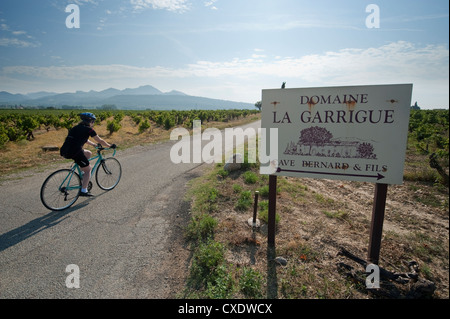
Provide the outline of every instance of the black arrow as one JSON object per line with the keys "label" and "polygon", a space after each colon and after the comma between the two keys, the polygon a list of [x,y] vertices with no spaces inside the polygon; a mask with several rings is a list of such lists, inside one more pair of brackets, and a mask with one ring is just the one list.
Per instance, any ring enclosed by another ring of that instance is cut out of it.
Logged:
{"label": "black arrow", "polygon": [[366,175],[350,174],[340,173],[324,172],[304,171],[299,170],[295,170],[281,169],[280,166],[277,170],[277,172],[280,172],[284,171],[288,172],[305,173],[313,174],[328,175],[347,176],[364,177],[373,178],[377,178],[377,180],[383,179],[385,176],[378,173],[377,174],[376,176],[372,175]]}

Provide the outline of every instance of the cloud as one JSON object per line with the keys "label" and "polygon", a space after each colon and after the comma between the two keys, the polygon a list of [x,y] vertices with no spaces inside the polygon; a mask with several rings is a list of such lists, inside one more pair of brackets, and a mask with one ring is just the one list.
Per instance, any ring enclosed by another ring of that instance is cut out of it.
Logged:
{"label": "cloud", "polygon": [[130,0],[131,5],[133,6],[134,10],[139,11],[145,9],[161,9],[176,12],[183,12],[188,10],[189,8],[187,0]]}
{"label": "cloud", "polygon": [[21,35],[26,35],[26,32],[24,31],[12,31],[12,34],[16,36]]}
{"label": "cloud", "polygon": [[22,40],[15,38],[10,38],[2,37],[4,38],[0,38],[0,48],[1,46],[6,47],[12,47],[10,46],[22,48],[35,47],[39,46],[39,44],[24,40]]}
{"label": "cloud", "polygon": [[205,7],[209,7],[212,10],[217,10],[219,9],[215,6],[214,5],[215,2],[216,4],[217,0],[211,0],[209,1],[205,1],[204,3]]}
{"label": "cloud", "polygon": [[0,25],[0,32],[5,35],[0,38],[0,47],[14,47],[23,48],[36,47],[40,46],[40,43],[34,40],[33,36],[28,35],[26,31],[18,30],[12,30],[5,22]]}
{"label": "cloud", "polygon": [[[2,73],[12,74],[23,74],[31,76],[56,79],[81,78],[107,79],[111,77],[145,77],[150,75],[154,77],[175,77],[179,78],[192,77],[213,77],[232,76],[246,78],[250,77],[267,76],[302,79],[307,82],[321,82],[325,84],[345,84],[353,82],[376,82],[389,79],[391,81],[425,79],[448,82],[449,51],[447,47],[436,45],[430,45],[419,47],[409,42],[399,41],[376,48],[368,48],[364,49],[350,48],[318,54],[314,54],[297,57],[284,57],[278,56],[271,58],[264,54],[253,54],[248,58],[237,58],[227,61],[198,61],[181,68],[169,68],[161,66],[149,67],[142,67],[123,65],[91,65],[36,67],[32,66],[18,66],[4,67]],[[10,39],[0,39],[0,45],[6,45],[10,42],[16,42],[15,45],[27,45]]]}
{"label": "cloud", "polygon": [[[27,66],[12,66],[0,68],[0,77],[13,80],[24,79],[41,83],[48,81],[79,83],[89,81],[97,83],[149,83],[158,86],[158,83],[169,83],[175,89],[189,88],[190,92],[201,95],[201,88],[207,92],[214,92],[218,98],[229,98],[231,94],[235,94],[237,100],[243,100],[251,92],[255,92],[253,99],[257,100],[260,90],[272,86],[278,88],[282,81],[287,81],[289,87],[363,85],[405,83],[414,83],[415,100],[426,100],[433,105],[448,108],[449,64],[449,51],[447,47],[438,45],[419,46],[405,41],[398,41],[378,47],[368,48],[351,48],[297,57],[285,57],[281,56],[271,57],[267,54],[253,54],[246,58],[236,58],[226,61],[198,61],[180,68],[170,68],[162,66],[144,67],[117,64],[105,65],[51,66],[47,67]],[[261,53],[260,49],[254,52]]]}
{"label": "cloud", "polygon": [[67,1],[68,3],[69,4],[73,4],[71,3],[81,6],[85,4],[92,4],[97,5],[98,3],[98,1],[92,0],[71,0]]}
{"label": "cloud", "polygon": [[307,55],[300,57],[282,57],[278,56],[271,60],[267,59],[266,55],[253,54],[251,58],[243,59],[234,59],[230,61],[222,62],[200,61],[188,67],[191,72],[199,76],[220,76],[224,75],[247,76],[257,76],[264,75],[291,78],[299,78],[308,82],[321,82],[327,84],[335,83],[344,84],[359,81],[368,82],[405,80],[427,79],[432,80],[444,80],[448,82],[449,51],[447,47],[436,45],[430,45],[423,47],[419,47],[409,42],[399,41],[376,48],[359,49],[349,48],[327,53]]}
{"label": "cloud", "polygon": [[89,65],[67,66],[53,66],[45,67],[23,66],[16,66],[4,67],[0,74],[6,75],[34,77],[35,78],[55,80],[73,80],[77,79],[90,80],[102,80],[123,78],[144,77],[151,75],[163,76],[168,72],[161,67],[146,68],[123,65],[112,65]]}

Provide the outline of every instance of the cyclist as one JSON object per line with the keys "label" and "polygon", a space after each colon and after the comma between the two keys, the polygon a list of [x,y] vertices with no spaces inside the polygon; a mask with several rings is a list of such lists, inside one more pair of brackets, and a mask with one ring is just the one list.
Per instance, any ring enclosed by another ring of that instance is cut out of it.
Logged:
{"label": "cyclist", "polygon": [[91,151],[83,149],[84,144],[86,143],[92,146],[97,146],[97,144],[89,140],[91,136],[97,143],[107,147],[115,148],[116,144],[110,144],[98,136],[93,128],[96,118],[94,114],[86,112],[80,114],[81,122],[77,125],[70,129],[64,143],[61,148],[60,151],[61,156],[68,159],[73,159],[80,167],[83,173],[82,182],[82,187],[80,191],[80,196],[91,197],[93,195],[87,191],[87,189],[91,175],[91,168],[89,160],[92,154]]}

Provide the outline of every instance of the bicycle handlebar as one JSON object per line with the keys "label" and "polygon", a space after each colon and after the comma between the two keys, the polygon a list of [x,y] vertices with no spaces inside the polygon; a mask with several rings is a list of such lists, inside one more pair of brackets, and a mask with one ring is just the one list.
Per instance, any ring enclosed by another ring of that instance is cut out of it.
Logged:
{"label": "bicycle handlebar", "polygon": [[97,152],[101,152],[101,151],[113,149],[114,150],[113,155],[114,157],[116,153],[116,149],[117,147],[112,148],[114,147],[104,148],[101,144],[97,144],[97,146],[95,147],[97,150]]}

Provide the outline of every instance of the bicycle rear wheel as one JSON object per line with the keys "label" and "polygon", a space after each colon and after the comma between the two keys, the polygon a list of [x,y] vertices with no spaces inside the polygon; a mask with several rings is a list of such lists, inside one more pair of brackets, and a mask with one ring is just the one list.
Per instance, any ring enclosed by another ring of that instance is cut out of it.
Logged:
{"label": "bicycle rear wheel", "polygon": [[69,169],[63,169],[56,171],[47,177],[41,188],[40,195],[41,201],[46,208],[55,211],[60,211],[68,208],[73,205],[78,198],[81,187],[81,180],[78,174]]}
{"label": "bicycle rear wheel", "polygon": [[96,171],[96,180],[97,184],[101,189],[106,190],[110,190],[114,188],[119,182],[121,177],[122,171],[120,162],[116,159],[112,157],[103,160],[99,166]]}

